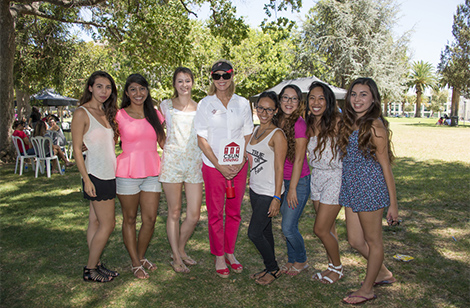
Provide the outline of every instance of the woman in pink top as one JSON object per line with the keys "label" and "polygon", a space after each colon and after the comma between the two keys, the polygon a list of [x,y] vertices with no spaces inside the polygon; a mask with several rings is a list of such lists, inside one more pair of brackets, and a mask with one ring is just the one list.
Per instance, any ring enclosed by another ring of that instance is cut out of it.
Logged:
{"label": "woman in pink top", "polygon": [[[146,270],[152,271],[156,269],[155,265],[144,257],[154,231],[161,190],[161,185],[158,179],[160,171],[160,159],[157,149],[157,142],[163,149],[165,134],[161,123],[163,119],[162,115],[154,108],[148,87],[148,83],[144,77],[138,74],[132,74],[127,78],[122,99],[121,107],[116,116],[116,120],[119,124],[122,152],[117,159],[116,181],[117,187],[117,194],[120,201],[123,215],[122,231],[124,243],[131,257],[133,274],[140,279],[147,279],[149,276]],[[136,239],[136,218],[140,204],[142,224]]]}
{"label": "woman in pink top", "polygon": [[303,238],[298,229],[298,223],[301,215],[310,195],[310,173],[306,155],[307,141],[307,127],[305,122],[301,115],[305,112],[305,107],[302,101],[302,92],[296,85],[287,85],[281,91],[279,95],[280,103],[281,108],[274,119],[276,125],[285,131],[288,143],[287,156],[284,167],[284,180],[285,192],[283,195],[281,208],[282,220],[282,229],[286,239],[288,262],[281,267],[281,272],[294,276],[308,268],[306,252]]}

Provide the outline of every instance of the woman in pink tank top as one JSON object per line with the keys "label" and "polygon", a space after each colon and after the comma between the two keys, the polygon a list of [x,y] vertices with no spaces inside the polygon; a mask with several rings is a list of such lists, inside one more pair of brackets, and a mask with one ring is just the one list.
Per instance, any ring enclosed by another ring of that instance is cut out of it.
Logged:
{"label": "woman in pink tank top", "polygon": [[[119,125],[121,144],[123,151],[117,158],[116,180],[117,188],[117,194],[120,201],[123,215],[122,231],[124,243],[131,258],[133,275],[140,280],[149,278],[147,271],[154,271],[157,267],[144,256],[146,252],[154,231],[161,190],[161,185],[158,178],[160,173],[160,157],[157,151],[157,143],[162,149],[165,141],[165,133],[162,125],[163,117],[154,107],[146,79],[141,74],[132,74],[127,78],[122,97],[121,108],[116,116],[116,120]],[[142,223],[137,236],[136,221],[139,205]]]}

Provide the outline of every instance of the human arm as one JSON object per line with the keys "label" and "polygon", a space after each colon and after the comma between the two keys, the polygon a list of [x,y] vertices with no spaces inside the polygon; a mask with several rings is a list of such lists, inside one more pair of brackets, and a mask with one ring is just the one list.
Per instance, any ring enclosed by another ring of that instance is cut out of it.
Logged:
{"label": "human arm", "polygon": [[391,225],[398,220],[398,207],[396,189],[395,182],[389,158],[388,153],[388,134],[386,129],[383,124],[380,120],[375,120],[373,124],[373,128],[375,131],[373,134],[373,141],[376,146],[376,156],[377,160],[381,166],[384,176],[389,195],[390,201],[390,205],[387,214],[386,218],[389,225]]}
{"label": "human arm", "polygon": [[[281,130],[278,130],[273,136],[270,141],[269,145],[274,147],[274,159],[275,181],[275,196],[280,197],[282,189],[283,181],[283,174],[284,166],[287,150],[287,141],[284,134]],[[273,197],[268,212],[268,217],[273,217],[278,215],[280,209],[281,201]]]}
{"label": "human arm", "polygon": [[83,179],[85,192],[91,197],[96,197],[96,192],[94,184],[91,181],[88,175],[82,153],[83,139],[84,134],[86,133],[89,127],[89,119],[87,115],[85,110],[78,108],[75,112],[73,116],[71,127],[72,139],[72,144],[74,152],[76,153],[75,158],[76,164],[81,175]]}
{"label": "human arm", "polygon": [[301,174],[307,146],[308,140],[307,138],[296,138],[295,147],[295,156],[293,164],[293,168],[288,192],[287,197],[288,206],[292,208],[297,208],[298,202],[296,188],[300,179]]}
{"label": "human arm", "polygon": [[[156,109],[157,116],[162,126],[163,127],[164,127],[163,125],[165,121],[165,119],[160,110],[160,108]],[[166,135],[165,133],[165,138],[161,140],[158,140],[158,143],[161,149],[163,149],[166,141]]]}

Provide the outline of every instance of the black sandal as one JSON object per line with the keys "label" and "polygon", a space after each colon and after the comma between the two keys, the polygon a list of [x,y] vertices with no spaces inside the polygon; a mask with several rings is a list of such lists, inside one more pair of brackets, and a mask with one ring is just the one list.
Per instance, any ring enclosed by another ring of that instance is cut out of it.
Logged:
{"label": "black sandal", "polygon": [[266,275],[267,271],[268,273],[267,269],[265,269],[261,271],[253,274],[251,275],[250,276],[251,279],[255,279],[255,280],[260,278]]}
{"label": "black sandal", "polygon": [[[262,285],[268,285],[281,276],[281,272],[278,268],[278,270],[272,272],[268,271],[267,270],[265,275],[262,276],[255,280],[256,283]],[[274,279],[266,281],[265,280],[261,280],[265,277],[270,277],[266,275],[267,274],[271,275]]]}
{"label": "black sandal", "polygon": [[102,273],[105,275],[109,276],[114,278],[115,277],[119,276],[119,273],[116,271],[111,270],[105,267],[106,266],[102,263],[101,263],[97,265],[97,269]]}
{"label": "black sandal", "polygon": [[83,272],[83,277],[84,281],[91,282],[102,282],[100,283],[109,282],[113,280],[113,278],[108,276],[107,276],[101,272],[98,268],[90,269],[86,267],[84,267]]}

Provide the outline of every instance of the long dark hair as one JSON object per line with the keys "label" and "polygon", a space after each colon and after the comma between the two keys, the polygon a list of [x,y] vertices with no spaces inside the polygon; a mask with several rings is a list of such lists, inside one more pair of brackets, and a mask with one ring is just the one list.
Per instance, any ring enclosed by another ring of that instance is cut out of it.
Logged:
{"label": "long dark hair", "polygon": [[[347,92],[345,106],[343,113],[342,121],[340,123],[340,137],[338,143],[344,157],[347,153],[346,149],[349,143],[349,138],[356,126],[359,130],[358,141],[359,150],[360,149],[365,157],[371,157],[376,160],[375,152],[377,148],[373,141],[373,137],[372,133],[377,136],[373,125],[374,120],[380,119],[384,125],[388,135],[387,141],[388,145],[388,154],[390,163],[393,161],[394,157],[391,145],[391,133],[388,122],[383,116],[381,106],[381,97],[376,84],[374,80],[370,78],[358,78],[352,83]],[[371,92],[373,101],[370,107],[362,117],[358,118],[356,113],[352,106],[351,101],[352,90],[356,84],[367,85]]]}
{"label": "long dark hair", "polygon": [[95,71],[88,79],[85,85],[83,94],[79,100],[79,106],[80,106],[88,102],[92,99],[92,94],[89,89],[89,87],[93,87],[96,79],[100,77],[107,78],[110,82],[112,91],[110,96],[103,104],[103,109],[105,113],[107,119],[114,132],[114,141],[116,142],[119,136],[118,125],[115,119],[118,107],[117,106],[117,90],[116,85],[113,78],[107,72],[101,71]]}
{"label": "long dark hair", "polygon": [[173,98],[174,98],[178,97],[178,93],[175,87],[176,79],[178,74],[181,73],[187,74],[189,75],[191,79],[193,84],[194,84],[194,76],[192,72],[189,68],[183,67],[177,67],[173,75],[173,83],[174,91]]}
{"label": "long dark hair", "polygon": [[[337,137],[338,136],[337,125],[340,114],[336,103],[336,99],[334,94],[330,87],[322,82],[314,81],[309,87],[309,91],[307,96],[306,119],[307,127],[313,131],[315,130],[315,126],[318,125],[319,129],[319,133],[317,137],[317,145],[313,151],[315,159],[321,159],[324,150],[327,142],[329,139],[331,143],[331,148],[333,155],[332,160],[335,158],[338,152]],[[322,88],[326,104],[326,108],[321,117],[318,124],[316,123],[316,119],[310,110],[309,106],[309,98],[313,90],[318,87]]]}
{"label": "long dark hair", "polygon": [[47,127],[45,123],[41,120],[39,121],[38,121],[34,130],[33,135],[35,137],[39,136],[43,136],[45,135],[47,131]]}
{"label": "long dark hair", "polygon": [[[270,99],[274,102],[275,106],[275,109],[280,110],[280,105],[279,101],[278,96],[274,91],[263,91],[259,96],[256,103],[256,106],[258,106],[258,104],[261,99],[266,97]],[[272,122],[274,123],[274,118],[273,116]],[[275,124],[276,126],[278,125],[276,124]]]}
{"label": "long dark hair", "polygon": [[[284,87],[281,91],[278,97],[280,102],[286,89],[290,88],[294,90],[299,100],[299,104],[297,109],[287,118],[285,114],[282,110],[283,109],[279,107],[277,115],[273,119],[273,123],[277,126],[283,129],[286,135],[288,147],[287,154],[287,159],[292,162],[294,162],[295,156],[295,124],[300,116],[304,113],[305,109],[304,103],[302,97],[302,92],[298,86],[291,84]],[[282,128],[280,124],[281,124],[282,122]]]}
{"label": "long dark hair", "polygon": [[155,131],[158,139],[157,140],[165,140],[165,133],[162,125],[159,119],[151,97],[150,92],[147,81],[142,75],[138,74],[131,74],[127,79],[123,92],[121,105],[120,107],[121,109],[127,107],[131,105],[131,101],[129,97],[126,93],[129,87],[132,83],[136,83],[146,88],[148,93],[148,94],[143,107],[146,120],[151,124]]}

